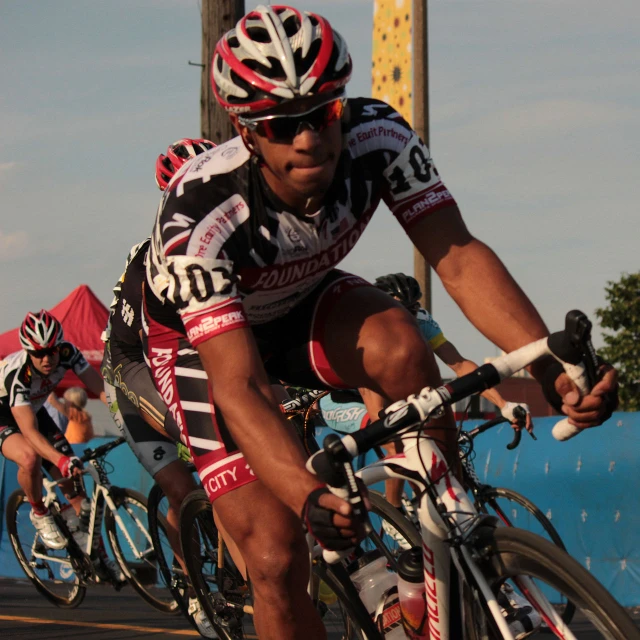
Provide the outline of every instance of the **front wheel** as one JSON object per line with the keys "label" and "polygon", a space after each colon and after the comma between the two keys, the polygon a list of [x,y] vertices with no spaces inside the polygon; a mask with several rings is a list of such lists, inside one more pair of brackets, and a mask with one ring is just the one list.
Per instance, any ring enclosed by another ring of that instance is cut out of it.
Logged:
{"label": "front wheel", "polygon": [[[105,509],[105,526],[111,548],[116,559],[126,576],[128,581],[143,599],[155,609],[164,613],[172,614],[177,612],[178,606],[169,588],[165,585],[158,569],[157,558],[148,529],[148,510],[146,497],[134,490],[112,487],[111,496],[116,504],[117,510],[115,515],[107,505]],[[163,528],[162,519],[159,519],[159,526]]]}
{"label": "front wheel", "polygon": [[187,620],[193,625],[193,618],[188,612],[188,581],[175,556],[165,529],[169,526],[166,518],[169,506],[165,493],[159,484],[154,484],[148,495],[148,516],[149,530],[157,560],[159,575],[165,585],[171,592],[179,608]]}
{"label": "front wheel", "polygon": [[[526,497],[510,489],[499,487],[485,486],[477,495],[477,507],[488,513],[495,513],[505,526],[521,528],[548,539],[561,549],[566,551],[565,545],[552,523],[538,507]],[[562,618],[565,624],[569,624],[575,612],[575,606],[571,602],[564,600],[559,603]],[[556,597],[562,597],[558,593]]]}
{"label": "front wheel", "polygon": [[86,591],[74,569],[74,564],[67,549],[55,550],[45,546],[30,520],[31,506],[22,490],[18,489],[9,496],[6,505],[6,522],[11,544],[17,559],[26,575],[45,598],[60,608],[75,608],[83,601]]}
{"label": "front wheel", "polygon": [[250,590],[234,564],[219,537],[217,528],[214,523],[212,506],[204,490],[194,490],[186,497],[182,504],[180,516],[180,542],[189,580],[196,594],[198,600],[209,621],[221,640],[239,640],[245,637],[245,626],[252,626],[252,610],[250,600]]}
{"label": "front wheel", "polygon": [[[575,640],[581,638],[616,640],[640,640],[640,631],[625,611],[599,582],[579,563],[552,543],[530,532],[508,527],[485,528],[478,532],[474,545],[479,557],[476,561],[493,592],[497,597],[504,584],[518,594],[520,601],[526,600],[530,606],[538,612],[541,620],[556,637],[565,640]],[[552,596],[557,593],[562,594],[576,606],[576,613],[570,625],[565,625]],[[486,617],[495,637],[501,637],[491,617],[487,612]]]}

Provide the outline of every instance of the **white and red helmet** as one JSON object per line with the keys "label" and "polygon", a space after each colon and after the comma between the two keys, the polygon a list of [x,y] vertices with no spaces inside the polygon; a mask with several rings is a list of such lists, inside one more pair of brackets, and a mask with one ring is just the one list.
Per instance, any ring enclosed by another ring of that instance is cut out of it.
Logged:
{"label": "white and red helmet", "polygon": [[26,316],[19,330],[19,340],[22,347],[26,350],[31,352],[54,347],[60,344],[64,338],[62,326],[55,317],[44,309],[37,313],[29,312]]}
{"label": "white and red helmet", "polygon": [[175,142],[168,147],[166,155],[160,154],[156,162],[156,182],[159,188],[164,191],[171,179],[182,165],[190,159],[216,146],[213,142],[203,139],[191,139],[185,138]]}
{"label": "white and red helmet", "polygon": [[212,65],[212,86],[219,104],[228,112],[243,113],[258,112],[293,99],[341,89],[351,78],[352,62],[344,39],[334,30],[326,19],[314,13],[300,11],[285,5],[269,6],[261,5],[246,15],[217,42]]}

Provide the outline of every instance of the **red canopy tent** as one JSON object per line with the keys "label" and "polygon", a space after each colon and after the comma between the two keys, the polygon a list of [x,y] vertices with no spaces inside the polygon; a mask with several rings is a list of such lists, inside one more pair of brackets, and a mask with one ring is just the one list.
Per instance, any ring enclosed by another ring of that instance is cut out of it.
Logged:
{"label": "red canopy tent", "polygon": [[[58,304],[49,310],[61,323],[63,327],[65,339],[78,347],[90,364],[99,371],[103,353],[103,344],[100,337],[106,325],[109,313],[107,308],[95,295],[87,285],[80,285]],[[0,335],[0,360],[9,354],[21,349],[18,337],[18,327]],[[85,387],[70,370],[57,388],[60,392],[70,387],[76,386]]]}

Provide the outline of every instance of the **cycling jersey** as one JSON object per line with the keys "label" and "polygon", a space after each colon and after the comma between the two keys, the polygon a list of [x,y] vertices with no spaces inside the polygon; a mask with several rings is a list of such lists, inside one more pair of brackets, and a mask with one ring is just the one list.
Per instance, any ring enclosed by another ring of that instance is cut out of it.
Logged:
{"label": "cycling jersey", "polygon": [[455,203],[434,167],[427,148],[397,112],[384,103],[370,99],[349,100],[350,120],[343,123],[344,143],[333,182],[319,211],[307,217],[293,212],[268,188],[255,156],[250,155],[239,136],[195,158],[181,167],[163,194],[150,245],[144,290],[143,326],[148,338],[147,355],[155,382],[186,440],[210,500],[255,479],[212,401],[211,389],[195,347],[212,337],[234,329],[251,326],[267,372],[291,384],[316,388],[345,387],[344,383],[332,370],[325,353],[324,322],[343,294],[353,288],[373,285],[334,268],[354,246],[383,199],[406,231],[430,213]]}
{"label": "cycling jersey", "polygon": [[12,407],[31,405],[35,414],[43,406],[47,398],[60,382],[68,370],[72,370],[76,375],[80,375],[90,366],[80,351],[72,343],[64,342],[59,345],[59,353],[60,359],[58,367],[48,376],[41,374],[33,365],[27,352],[22,350],[9,355],[0,365],[0,414],[10,415]]}
{"label": "cycling jersey", "polygon": [[141,327],[140,312],[142,304],[142,286],[145,276],[145,259],[150,240],[149,238],[133,246],[130,251],[127,258],[124,271],[113,289],[114,296],[110,306],[110,313],[107,326],[102,338],[105,342],[113,337],[113,340],[128,345],[141,347],[140,333]]}
{"label": "cycling jersey", "polygon": [[432,212],[455,203],[435,169],[427,148],[400,115],[387,104],[371,99],[350,99],[350,120],[344,123],[345,142],[333,183],[322,208],[312,216],[297,215],[273,194],[262,177],[257,158],[248,152],[239,136],[197,157],[182,167],[164,193],[152,238],[147,267],[148,288],[164,306],[163,323],[186,335],[193,346],[225,331],[278,319],[295,307],[354,246],[383,199],[405,230]]}
{"label": "cycling jersey", "polygon": [[[146,276],[145,263],[149,239],[133,246],[128,255],[124,271],[113,290],[114,297],[110,307],[109,321],[103,336],[105,347],[101,370],[105,381],[105,392],[112,418],[139,460],[152,477],[177,459],[175,442],[179,437],[179,431],[154,385],[144,359],[143,347],[141,337],[142,286]],[[163,436],[145,422],[143,415],[148,416],[168,431],[169,437]]]}
{"label": "cycling jersey", "polygon": [[447,341],[440,327],[431,314],[425,309],[421,308],[416,315],[416,319],[419,327],[422,334],[429,343],[432,349],[435,350]]}

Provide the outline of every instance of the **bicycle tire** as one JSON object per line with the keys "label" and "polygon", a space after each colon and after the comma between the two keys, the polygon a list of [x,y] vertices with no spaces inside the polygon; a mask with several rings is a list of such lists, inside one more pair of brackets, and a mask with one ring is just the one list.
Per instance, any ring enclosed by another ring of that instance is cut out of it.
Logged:
{"label": "bicycle tire", "polygon": [[[162,590],[156,587],[157,565],[157,560],[148,529],[148,515],[147,498],[139,492],[129,489],[112,487],[111,494],[119,510],[124,506],[128,516],[127,520],[132,521],[135,526],[132,531],[141,537],[144,548],[142,552],[131,548],[134,558],[128,558],[125,546],[121,543],[118,533],[119,526],[113,514],[109,508],[105,507],[104,521],[110,546],[117,561],[126,576],[129,583],[145,602],[158,611],[168,614],[175,614],[178,610],[178,606],[167,588],[170,597],[161,596]],[[134,508],[144,512],[144,516],[135,514]],[[147,571],[150,579],[144,580],[145,572]],[[124,542],[131,545],[125,536]],[[139,558],[143,558],[142,564]]]}
{"label": "bicycle tire", "polygon": [[[509,516],[497,501],[498,498],[509,500],[519,505],[529,512],[540,525],[553,543],[566,552],[566,547],[557,531],[551,522],[537,506],[522,494],[507,488],[499,487],[484,487],[477,497],[476,506],[481,508],[481,505],[488,504],[506,526],[518,526],[520,529],[528,530],[528,528],[518,523],[514,525]],[[565,624],[569,624],[575,613],[575,606],[569,601],[564,604],[561,616]]]}
{"label": "bicycle tire", "polygon": [[[611,640],[640,640],[640,631],[625,611],[601,584],[582,565],[553,543],[530,532],[510,527],[483,527],[477,534],[474,545],[479,557],[478,565],[496,595],[504,582],[511,579],[518,585],[518,576],[527,576],[543,582],[556,591],[565,594],[578,610],[584,612],[580,624],[590,623],[596,628],[591,631],[601,632],[603,638]],[[485,616],[490,622],[494,619],[486,611]],[[494,635],[502,637],[494,628]]]}
{"label": "bicycle tire", "polygon": [[[390,551],[395,559],[404,549],[416,546],[421,547],[422,543],[420,534],[414,525],[399,509],[390,504],[382,494],[373,490],[369,490],[369,499],[371,506],[369,513],[369,517],[374,529],[380,537],[383,543]],[[368,550],[373,543],[370,538],[363,541],[359,544],[364,550]],[[397,532],[398,536],[391,533],[389,529],[383,529],[383,523],[387,523],[392,531]],[[400,541],[404,538],[404,544]]]}
{"label": "bicycle tire", "polygon": [[150,490],[147,500],[149,532],[157,560],[158,569],[162,577],[164,583],[171,592],[179,610],[194,628],[197,628],[192,617],[188,612],[188,593],[184,585],[182,585],[175,575],[171,565],[166,556],[162,536],[166,539],[166,528],[168,524],[164,515],[160,510],[160,505],[166,496],[161,486],[156,483]]}
{"label": "bicycle tire", "polygon": [[[189,579],[198,600],[209,621],[221,640],[240,640],[244,637],[243,622],[244,614],[242,607],[243,595],[239,594],[234,607],[227,603],[228,593],[238,585],[234,583],[238,580],[244,581],[240,575],[234,576],[226,570],[222,574],[218,562],[218,531],[214,523],[212,506],[204,490],[198,489],[190,493],[183,501],[180,514],[180,538],[183,555]],[[203,574],[203,565],[211,565],[212,571],[206,578]]]}
{"label": "bicycle tire", "polygon": [[[8,498],[6,504],[6,522],[10,540],[14,553],[25,574],[33,584],[39,593],[59,608],[73,609],[79,606],[85,597],[86,589],[74,571],[75,581],[70,584],[69,594],[65,596],[53,591],[53,586],[48,586],[47,582],[54,584],[67,584],[61,580],[46,581],[36,573],[36,559],[27,557],[21,542],[21,528],[23,538],[27,535],[26,526],[20,513],[20,506],[26,507],[22,511],[31,530],[35,530],[29,519],[31,507],[22,489],[16,489]],[[50,564],[40,558],[41,568],[45,569],[52,576],[53,571]],[[49,549],[40,543],[42,553],[54,554],[54,550]],[[58,558],[68,554],[68,549],[58,550]],[[34,535],[34,542],[30,546],[31,550],[38,544]],[[58,563],[50,563],[55,567],[62,566]]]}

